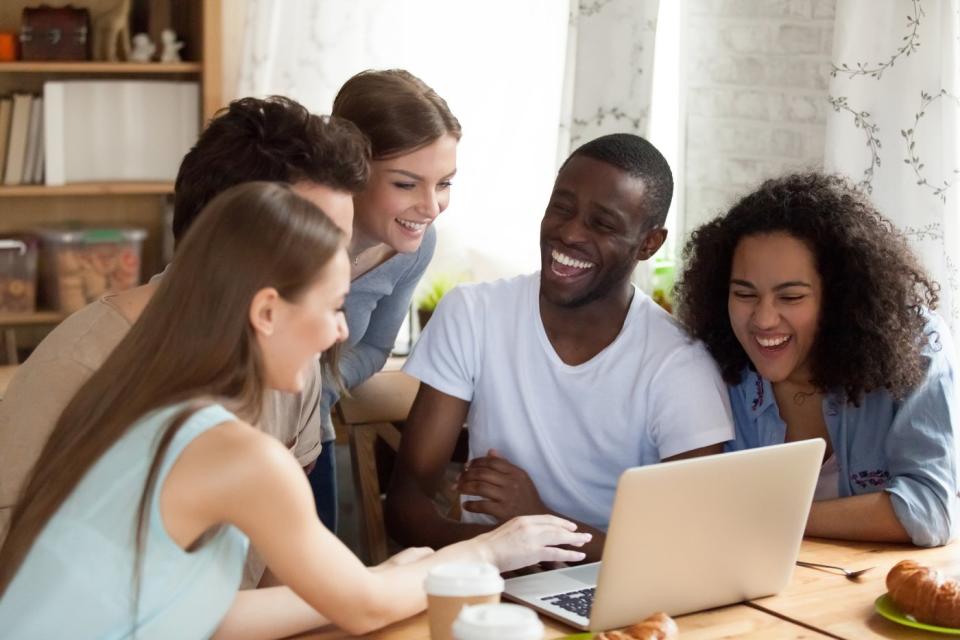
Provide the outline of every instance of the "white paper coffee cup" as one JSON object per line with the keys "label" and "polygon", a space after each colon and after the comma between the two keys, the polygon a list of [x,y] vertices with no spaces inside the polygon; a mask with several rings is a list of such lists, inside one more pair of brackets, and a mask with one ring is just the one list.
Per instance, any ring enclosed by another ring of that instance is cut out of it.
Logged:
{"label": "white paper coffee cup", "polygon": [[428,615],[432,640],[452,640],[451,626],[464,606],[488,603],[498,603],[505,584],[494,565],[483,563],[457,562],[439,565],[429,571],[424,586],[428,601]]}
{"label": "white paper coffee cup", "polygon": [[514,604],[497,604],[468,605],[461,610],[452,628],[454,640],[542,640],[544,633],[544,627],[538,616],[533,610]]}

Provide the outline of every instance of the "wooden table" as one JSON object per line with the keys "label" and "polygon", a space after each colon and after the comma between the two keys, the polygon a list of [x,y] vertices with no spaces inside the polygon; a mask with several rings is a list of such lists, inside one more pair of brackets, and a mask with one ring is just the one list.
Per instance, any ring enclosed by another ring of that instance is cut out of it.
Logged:
{"label": "wooden table", "polygon": [[[829,637],[774,616],[743,605],[732,606],[683,616],[676,618],[682,640],[707,640],[731,638],[825,639]],[[365,636],[377,640],[430,640],[427,618],[425,613]],[[545,627],[545,639],[552,640],[580,632],[551,619],[542,617]],[[298,636],[296,640],[340,640],[351,637],[339,630],[331,628]]]}
{"label": "wooden table", "polygon": [[[934,549],[921,549],[906,545],[855,543],[808,539],[803,542],[799,556],[801,560],[843,566],[852,569],[876,567],[856,581],[849,580],[837,573],[797,566],[790,584],[779,594],[752,602],[676,617],[682,640],[703,640],[725,638],[841,638],[858,640],[862,638],[932,639],[945,637],[902,626],[889,621],[875,613],[873,602],[886,591],[885,578],[890,568],[900,560],[909,558],[951,574],[960,575],[960,544]],[[422,614],[369,635],[376,640],[430,640],[426,616]],[[349,636],[338,630],[329,628],[297,636],[300,640],[339,640]],[[547,639],[561,638],[577,631],[544,617]]]}
{"label": "wooden table", "polygon": [[806,561],[843,566],[850,569],[876,567],[853,582],[836,573],[797,566],[791,584],[778,595],[757,600],[753,604],[766,610],[807,624],[837,637],[857,639],[865,638],[930,639],[948,637],[906,627],[887,620],[874,612],[874,600],[886,592],[885,579],[890,568],[902,559],[912,559],[953,575],[960,575],[960,543],[933,549],[921,549],[906,545],[856,543],[809,539],[803,542],[799,558]]}

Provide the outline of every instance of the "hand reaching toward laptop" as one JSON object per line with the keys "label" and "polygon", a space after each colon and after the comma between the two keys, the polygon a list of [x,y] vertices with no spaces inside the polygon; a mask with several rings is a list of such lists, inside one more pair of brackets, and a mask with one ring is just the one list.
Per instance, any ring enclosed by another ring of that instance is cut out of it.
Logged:
{"label": "hand reaching toward laptop", "polygon": [[537,515],[513,518],[491,531],[481,534],[470,540],[457,544],[482,545],[489,554],[487,561],[498,567],[501,572],[514,570],[541,562],[578,562],[584,560],[585,554],[578,549],[590,542],[592,535],[587,532],[578,531],[575,523],[550,515]]}
{"label": "hand reaching toward laptop", "polygon": [[457,489],[462,495],[476,496],[482,499],[465,501],[462,505],[463,510],[488,515],[501,522],[523,515],[535,515],[552,513],[541,500],[538,490],[529,476],[524,470],[510,462],[494,449],[490,449],[487,455],[469,461],[458,479]]}

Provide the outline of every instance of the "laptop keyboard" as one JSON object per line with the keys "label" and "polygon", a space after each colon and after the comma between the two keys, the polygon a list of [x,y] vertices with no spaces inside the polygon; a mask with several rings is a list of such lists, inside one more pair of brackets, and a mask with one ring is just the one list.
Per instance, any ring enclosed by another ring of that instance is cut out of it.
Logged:
{"label": "laptop keyboard", "polygon": [[592,605],[595,591],[595,587],[592,587],[584,589],[540,598],[543,601],[588,619]]}

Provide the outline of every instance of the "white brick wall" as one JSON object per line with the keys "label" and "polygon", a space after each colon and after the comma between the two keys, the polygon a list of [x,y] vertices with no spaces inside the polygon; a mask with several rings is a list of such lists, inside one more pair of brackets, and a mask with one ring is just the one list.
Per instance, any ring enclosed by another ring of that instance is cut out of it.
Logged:
{"label": "white brick wall", "polygon": [[686,43],[688,80],[687,101],[684,235],[725,208],[764,179],[795,169],[822,167],[827,100],[835,0],[688,0]]}

